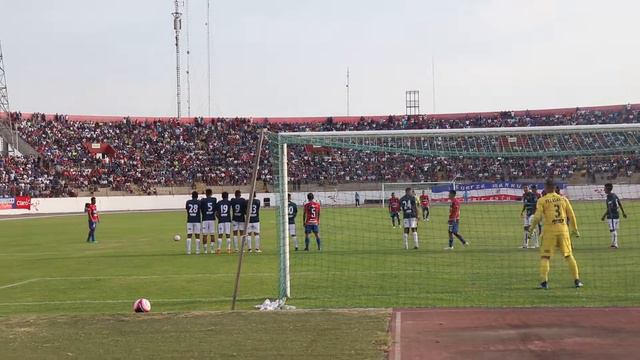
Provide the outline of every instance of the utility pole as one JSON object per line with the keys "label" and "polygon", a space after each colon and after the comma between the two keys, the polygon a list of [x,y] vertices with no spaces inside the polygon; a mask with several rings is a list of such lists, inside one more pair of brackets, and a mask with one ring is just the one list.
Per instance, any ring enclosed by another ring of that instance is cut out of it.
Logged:
{"label": "utility pole", "polygon": [[211,117],[212,94],[211,83],[212,83],[211,78],[211,43],[210,36],[211,38],[210,25],[210,6],[211,8],[210,0],[207,0],[207,18],[206,22],[207,34],[207,67],[208,89],[208,117]]}
{"label": "utility pole", "polygon": [[350,76],[349,67],[347,67],[346,78],[346,113],[348,117],[350,114]]}
{"label": "utility pole", "polygon": [[174,18],[173,24],[174,24],[175,37],[176,57],[176,85],[177,115],[177,120],[180,121],[181,115],[181,79],[180,72],[181,74],[180,59],[180,43],[181,19],[182,14],[180,11],[180,7],[179,0],[175,0],[175,10],[172,14]]}
{"label": "utility pole", "polygon": [[436,94],[435,75],[435,63],[433,55],[432,58],[432,91],[433,111],[434,115],[436,112]]}

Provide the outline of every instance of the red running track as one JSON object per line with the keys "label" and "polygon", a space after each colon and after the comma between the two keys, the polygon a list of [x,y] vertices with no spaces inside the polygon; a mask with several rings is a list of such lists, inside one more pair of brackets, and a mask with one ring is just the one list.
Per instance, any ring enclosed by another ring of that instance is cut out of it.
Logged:
{"label": "red running track", "polygon": [[527,308],[523,309],[394,309],[390,325],[392,344],[389,354],[390,360],[429,359],[573,359],[640,359],[640,308]]}

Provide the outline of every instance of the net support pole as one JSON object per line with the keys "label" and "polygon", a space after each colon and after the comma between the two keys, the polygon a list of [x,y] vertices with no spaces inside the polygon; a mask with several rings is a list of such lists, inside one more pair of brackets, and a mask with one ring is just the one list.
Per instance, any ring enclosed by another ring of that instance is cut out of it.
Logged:
{"label": "net support pole", "polygon": [[244,229],[244,233],[241,237],[241,242],[237,269],[232,300],[231,310],[235,310],[238,291],[244,251],[244,247],[247,235],[246,229],[248,228],[255,191],[258,171],[260,162],[262,147],[265,135],[266,128],[261,131],[257,147],[251,183],[251,190],[248,203],[246,209]]}
{"label": "net support pole", "polygon": [[283,142],[278,142],[279,171],[280,175],[279,190],[280,216],[279,215],[280,225],[280,232],[279,236],[280,252],[280,290],[279,295],[280,299],[290,298],[290,266],[288,212],[288,178],[287,155],[287,144]]}

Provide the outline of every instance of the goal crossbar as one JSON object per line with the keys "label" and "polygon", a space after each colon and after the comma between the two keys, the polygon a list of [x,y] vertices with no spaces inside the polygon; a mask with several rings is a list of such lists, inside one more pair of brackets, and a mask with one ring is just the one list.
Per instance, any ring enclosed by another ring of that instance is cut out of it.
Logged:
{"label": "goal crossbar", "polygon": [[553,126],[517,127],[489,128],[467,128],[445,129],[419,129],[397,130],[376,130],[354,131],[296,132],[284,132],[278,133],[278,137],[284,140],[289,137],[293,138],[300,137],[318,137],[322,138],[341,137],[361,137],[380,136],[403,137],[411,137],[420,136],[425,137],[454,136],[474,134],[475,135],[512,135],[535,134],[555,134],[562,133],[569,134],[574,133],[597,132],[607,131],[612,132],[640,131],[640,123],[632,123],[628,124],[569,125]]}
{"label": "goal crossbar", "polygon": [[[551,157],[604,155],[616,153],[640,153],[640,124],[604,124],[597,125],[555,126],[495,128],[392,130],[358,131],[312,132],[290,132],[270,134],[270,140],[277,144],[304,145],[311,145],[332,148],[343,148],[374,152],[394,152],[400,154],[415,156],[446,157],[464,156],[469,157],[514,157],[547,156]],[[519,145],[522,138],[527,147]],[[410,145],[405,147],[404,141],[409,141]]]}

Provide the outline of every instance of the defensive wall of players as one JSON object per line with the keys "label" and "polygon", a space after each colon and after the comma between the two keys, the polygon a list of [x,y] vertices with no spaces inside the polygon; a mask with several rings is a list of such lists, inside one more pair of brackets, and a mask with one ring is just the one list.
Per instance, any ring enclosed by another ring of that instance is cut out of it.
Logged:
{"label": "defensive wall of players", "polygon": [[[185,195],[163,195],[159,196],[131,196],[97,197],[97,205],[100,212],[111,211],[141,211],[164,210],[182,210],[185,202],[189,197]],[[31,199],[31,209],[12,209],[0,210],[0,218],[4,215],[49,214],[82,213],[85,204],[90,201],[90,197],[76,197],[72,198],[53,198]],[[478,201],[506,201],[515,202],[522,192],[519,187],[495,187],[467,190],[466,199],[471,202]],[[601,185],[582,185],[580,186],[567,186],[563,193],[572,200],[602,200],[605,196]],[[333,192],[314,192],[316,200],[326,206],[345,206],[354,205],[355,191],[335,191]],[[640,191],[640,184],[615,184],[616,192],[621,199],[635,199],[639,197]],[[361,203],[379,203],[383,197],[380,191],[363,191],[359,193]],[[279,200],[275,193],[258,193],[257,197],[263,203],[263,207],[277,206]],[[299,204],[306,202],[306,193],[300,192],[292,192],[292,200]],[[429,192],[433,203],[445,201],[446,192],[438,193]],[[395,190],[397,196],[403,195],[402,189]],[[464,191],[459,191],[458,196],[465,198]],[[388,190],[384,195],[385,201],[389,194]],[[220,193],[213,196],[221,199]],[[419,192],[420,186],[414,188]]]}

